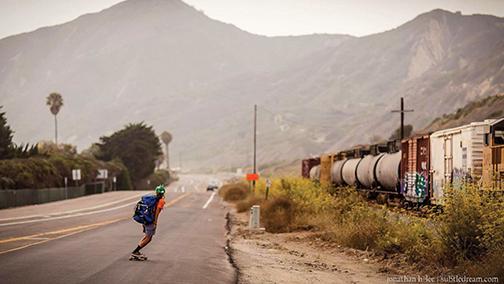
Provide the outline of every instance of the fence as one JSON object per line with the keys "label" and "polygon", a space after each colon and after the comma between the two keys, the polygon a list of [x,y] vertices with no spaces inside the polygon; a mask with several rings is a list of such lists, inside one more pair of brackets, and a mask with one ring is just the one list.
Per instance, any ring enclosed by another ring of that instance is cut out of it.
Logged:
{"label": "fence", "polygon": [[105,184],[100,182],[77,187],[57,188],[35,189],[0,190],[0,209],[27,205],[40,204],[61,200],[68,199],[99,193],[103,193],[106,189]]}

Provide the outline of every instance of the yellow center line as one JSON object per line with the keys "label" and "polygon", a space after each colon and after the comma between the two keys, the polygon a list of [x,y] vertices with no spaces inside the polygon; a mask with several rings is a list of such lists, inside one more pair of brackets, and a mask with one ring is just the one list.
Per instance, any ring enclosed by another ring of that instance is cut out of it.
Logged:
{"label": "yellow center line", "polygon": [[[117,222],[122,220],[126,220],[128,218],[120,218],[109,221],[93,224],[85,226],[80,226],[73,228],[52,232],[37,234],[38,235],[46,235],[55,234],[55,232],[61,233],[62,232],[69,232],[69,233],[57,236],[52,238],[48,238],[37,242],[14,248],[3,251],[0,251],[0,255],[6,253],[15,251],[30,247],[36,245],[48,242],[54,240],[59,239],[79,233],[103,226],[109,224]],[[34,235],[30,236],[3,240],[5,241],[26,240],[30,240],[30,237],[36,236]],[[69,230],[73,229],[75,230]]]}
{"label": "yellow center line", "polygon": [[187,193],[186,193],[174,199],[166,204],[166,206],[170,206],[174,205],[174,204],[192,193],[189,192]]}
{"label": "yellow center line", "polygon": [[[120,218],[92,224],[73,227],[54,231],[19,237],[11,238],[0,240],[0,244],[18,241],[29,240],[42,240],[37,242],[14,248],[3,251],[0,251],[0,255],[10,252],[19,250],[54,240],[59,239],[79,233],[83,232],[120,221],[125,220],[130,218]],[[167,207],[172,206],[192,193],[188,192],[172,200],[166,204]],[[59,235],[55,237],[43,237],[46,236],[50,236],[53,235]]]}
{"label": "yellow center line", "polygon": [[[31,235],[19,237],[11,238],[0,240],[0,244],[5,243],[22,240],[37,238],[45,236],[50,235],[62,234],[70,232],[89,228],[102,226],[122,220],[129,219],[127,218],[122,218],[118,219],[110,220],[106,221],[92,224],[68,228],[60,230],[42,233]],[[175,204],[177,202],[189,195],[191,193],[187,193],[183,195],[182,195],[175,199],[169,202],[166,206],[171,206]]]}
{"label": "yellow center line", "polygon": [[[10,249],[4,251],[0,251],[0,254],[2,254],[26,248],[36,245],[45,243],[50,241],[59,239],[80,233],[103,226],[114,223],[124,220],[129,219],[129,218],[120,218],[92,224],[79,226],[65,229],[42,233],[26,236],[11,238],[0,240],[0,244],[26,240],[30,241],[37,240],[41,240],[41,241]],[[166,207],[173,206],[173,205],[191,194],[192,193],[188,192],[172,200],[166,204]],[[46,237],[53,235],[59,235],[55,237]]]}
{"label": "yellow center line", "polygon": [[86,225],[69,228],[60,230],[42,233],[31,235],[19,237],[11,238],[0,240],[0,244],[5,243],[36,238],[42,237],[44,236],[51,235],[64,234],[70,232],[93,228],[93,227],[97,227],[117,222],[118,221],[128,219],[126,218],[118,218],[120,219],[116,219],[103,222]]}

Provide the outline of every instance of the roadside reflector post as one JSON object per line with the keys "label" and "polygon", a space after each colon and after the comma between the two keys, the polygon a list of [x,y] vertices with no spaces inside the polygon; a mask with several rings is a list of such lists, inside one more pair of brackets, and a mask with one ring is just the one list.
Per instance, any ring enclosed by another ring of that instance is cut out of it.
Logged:
{"label": "roadside reflector post", "polygon": [[253,230],[257,230],[260,229],[260,206],[258,205],[253,205],[250,210],[249,229]]}
{"label": "roadside reflector post", "polygon": [[68,178],[66,177],[64,177],[65,194],[65,199],[68,199]]}
{"label": "roadside reflector post", "polygon": [[268,178],[266,181],[265,197],[265,200],[268,200],[269,190],[271,186],[271,180]]}

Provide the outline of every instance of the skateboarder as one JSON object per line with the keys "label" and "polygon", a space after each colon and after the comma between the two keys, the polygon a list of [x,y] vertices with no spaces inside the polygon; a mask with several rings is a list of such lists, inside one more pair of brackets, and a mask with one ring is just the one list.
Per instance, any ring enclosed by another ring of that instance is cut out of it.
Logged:
{"label": "skateboarder", "polygon": [[133,251],[131,255],[130,260],[146,260],[147,257],[139,251],[146,246],[151,241],[154,234],[156,230],[158,218],[160,213],[164,207],[165,203],[165,197],[164,199],[165,189],[164,185],[160,185],[155,188],[156,197],[156,201],[154,215],[154,220],[151,224],[147,224],[143,225],[143,231],[145,234],[134,251]]}

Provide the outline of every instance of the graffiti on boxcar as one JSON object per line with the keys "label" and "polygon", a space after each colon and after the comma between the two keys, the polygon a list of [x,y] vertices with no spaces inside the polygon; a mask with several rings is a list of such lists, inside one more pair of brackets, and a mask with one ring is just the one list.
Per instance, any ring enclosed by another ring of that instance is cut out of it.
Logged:
{"label": "graffiti on boxcar", "polygon": [[425,199],[428,193],[428,177],[426,172],[408,172],[404,178],[404,183],[403,193],[406,198],[412,201],[421,202]]}
{"label": "graffiti on boxcar", "polygon": [[461,188],[461,187],[464,183],[471,182],[471,178],[469,173],[468,171],[463,169],[464,168],[453,168],[452,175],[452,184],[453,188]]}

